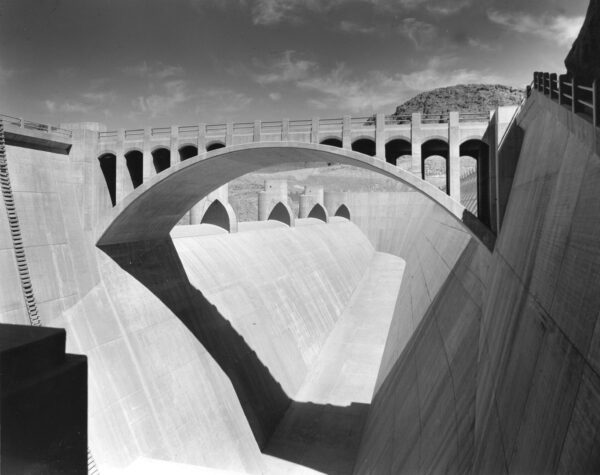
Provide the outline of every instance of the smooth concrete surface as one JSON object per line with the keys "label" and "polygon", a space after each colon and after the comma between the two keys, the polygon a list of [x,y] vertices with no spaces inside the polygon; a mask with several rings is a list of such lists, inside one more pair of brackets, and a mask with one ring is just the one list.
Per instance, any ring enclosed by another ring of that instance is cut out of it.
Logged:
{"label": "smooth concrete surface", "polygon": [[351,474],[375,383],[404,270],[405,262],[401,259],[389,254],[377,253],[335,327],[330,333],[316,361],[312,364],[302,385],[286,414],[265,449],[265,453],[296,463],[285,468],[281,467],[274,474],[296,474],[307,473],[306,468],[329,474]]}

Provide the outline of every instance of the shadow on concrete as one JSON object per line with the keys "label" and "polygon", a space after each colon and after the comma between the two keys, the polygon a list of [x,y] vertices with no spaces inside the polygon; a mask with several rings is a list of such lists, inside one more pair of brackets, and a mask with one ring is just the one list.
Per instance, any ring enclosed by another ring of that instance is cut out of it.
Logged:
{"label": "shadow on concrete", "polygon": [[230,379],[259,447],[270,455],[328,473],[351,474],[360,441],[360,437],[369,406],[365,404],[354,404],[344,407],[292,401],[255,352],[219,311],[189,280],[172,240],[168,238],[164,240],[131,244],[106,246],[102,248],[117,264],[151,291],[181,320],[208,352]]}

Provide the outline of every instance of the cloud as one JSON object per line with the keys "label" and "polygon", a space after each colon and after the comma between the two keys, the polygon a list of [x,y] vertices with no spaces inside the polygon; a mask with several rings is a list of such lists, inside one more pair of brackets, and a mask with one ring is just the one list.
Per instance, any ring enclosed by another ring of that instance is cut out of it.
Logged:
{"label": "cloud", "polygon": [[432,13],[440,15],[447,16],[455,14],[472,4],[472,0],[439,0],[436,2],[428,2],[426,6],[427,10]]}
{"label": "cloud", "polygon": [[348,33],[371,34],[376,33],[377,29],[374,27],[369,27],[360,25],[357,23],[345,20],[344,20],[339,23],[339,30]]}
{"label": "cloud", "polygon": [[278,101],[282,98],[282,94],[278,92],[272,92],[268,95],[270,99],[274,101]]}
{"label": "cloud", "polygon": [[113,91],[104,91],[100,92],[86,92],[77,94],[76,98],[63,100],[51,99],[46,99],[43,103],[50,113],[61,113],[70,114],[77,113],[82,114],[101,113],[105,113],[107,105],[114,103],[117,96]]}
{"label": "cloud", "polygon": [[410,73],[391,74],[380,71],[369,72],[362,78],[353,77],[352,72],[342,63],[328,73],[303,80],[298,82],[298,87],[312,93],[312,97],[308,98],[307,102],[312,106],[321,109],[329,109],[344,110],[354,113],[364,113],[368,114],[386,108],[393,107],[417,93],[425,90],[457,84],[474,83],[501,83],[501,78],[485,71],[481,71],[461,68],[451,68],[451,61],[434,58],[423,69]]}
{"label": "cloud", "polygon": [[169,113],[178,106],[187,103],[192,99],[192,95],[188,90],[187,83],[183,80],[172,80],[164,83],[163,89],[160,93],[156,93],[145,96],[139,96],[133,103],[141,113],[147,114],[153,118],[165,113]]}
{"label": "cloud", "polygon": [[281,54],[271,61],[266,63],[261,63],[255,60],[255,65],[264,72],[254,75],[254,80],[258,83],[264,86],[270,84],[297,81],[309,76],[312,71],[316,69],[316,63],[305,59],[298,59],[294,51],[288,50]]}
{"label": "cloud", "polygon": [[433,45],[438,35],[438,30],[434,25],[412,18],[404,18],[397,27],[398,32],[411,40],[415,45],[417,49],[423,49]]}
{"label": "cloud", "polygon": [[181,66],[168,65],[161,62],[156,62],[149,64],[145,61],[143,62],[123,68],[123,72],[129,75],[156,80],[162,80],[183,75],[185,71]]}
{"label": "cloud", "polygon": [[536,35],[550,41],[554,41],[562,45],[571,43],[577,36],[584,20],[584,16],[570,17],[562,15],[554,15],[545,14],[538,16],[534,16],[530,14],[513,12],[501,12],[497,10],[488,10],[487,14],[490,21],[508,28],[519,33]]}

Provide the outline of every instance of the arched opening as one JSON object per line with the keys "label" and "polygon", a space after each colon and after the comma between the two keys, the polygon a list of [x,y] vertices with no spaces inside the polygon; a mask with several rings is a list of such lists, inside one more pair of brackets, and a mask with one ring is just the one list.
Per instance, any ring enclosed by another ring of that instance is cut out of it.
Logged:
{"label": "arched opening", "polygon": [[225,144],[221,142],[217,141],[218,142],[213,142],[207,145],[206,150],[207,151],[211,151],[226,147],[225,146]]}
{"label": "arched opening", "polygon": [[187,145],[185,146],[184,146],[179,149],[180,161],[183,161],[198,155],[198,148],[195,146],[191,145]]}
{"label": "arched opening", "polygon": [[370,139],[365,138],[356,140],[352,144],[352,150],[367,155],[371,156],[375,156],[376,152],[376,145],[374,141]]}
{"label": "arched opening", "polygon": [[335,213],[335,216],[341,217],[345,218],[349,220],[351,219],[351,216],[349,210],[346,205],[342,204],[338,208]]}
{"label": "arched opening", "polygon": [[[469,187],[477,192],[471,191],[471,195],[476,194],[476,204],[468,203],[462,204],[473,213],[472,208],[476,209],[475,213],[481,221],[489,227],[491,223],[490,220],[490,205],[491,201],[490,192],[489,149],[489,146],[481,140],[477,139],[472,139],[464,142],[460,147],[460,153],[461,157],[469,157],[471,160],[465,163],[475,163],[475,168],[474,176],[469,177],[465,174],[463,186],[463,176],[461,172],[461,193],[464,185],[466,192],[469,192]],[[463,202],[462,195],[461,202]]]}
{"label": "arched opening", "polygon": [[336,138],[329,138],[319,142],[323,145],[333,146],[335,147],[342,148],[343,144],[341,140]]}
{"label": "arched opening", "polygon": [[[408,163],[410,163],[410,158],[412,154],[412,146],[410,142],[406,140],[402,139],[395,139],[386,143],[385,150],[386,161],[393,165],[400,166],[404,165],[398,160],[404,157],[408,157]],[[401,167],[407,169],[407,166]]]}
{"label": "arched opening", "polygon": [[449,186],[448,162],[449,152],[449,148],[448,143],[440,139],[432,139],[422,143],[422,179],[431,183],[448,194],[450,193]]}
{"label": "arched opening", "polygon": [[109,194],[112,206],[115,206],[116,202],[116,156],[111,153],[106,153],[98,157],[101,169],[105,179]]}
{"label": "arched opening", "polygon": [[318,219],[324,222],[328,221],[327,213],[323,206],[321,204],[317,203],[316,203],[311,210],[308,215],[308,218],[313,218]]}
{"label": "arched opening", "polygon": [[170,153],[169,149],[165,148],[156,148],[152,153],[153,158],[153,162],[156,172],[159,173],[170,167],[171,164]]}
{"label": "arched opening", "polygon": [[132,184],[134,189],[141,185],[143,182],[143,155],[141,151],[137,150],[131,150],[125,154],[126,164],[128,169]]}
{"label": "arched opening", "polygon": [[478,204],[478,185],[477,160],[470,156],[460,156],[460,176],[461,204],[470,212],[477,216],[478,212],[477,208]]}
{"label": "arched opening", "polygon": [[273,208],[267,219],[269,220],[273,220],[281,222],[291,227],[292,219],[289,208],[282,203],[283,202],[278,202]]}
{"label": "arched opening", "polygon": [[231,225],[228,213],[224,205],[218,200],[214,200],[206,210],[201,220],[201,224],[210,224],[218,226],[230,232],[231,230]]}

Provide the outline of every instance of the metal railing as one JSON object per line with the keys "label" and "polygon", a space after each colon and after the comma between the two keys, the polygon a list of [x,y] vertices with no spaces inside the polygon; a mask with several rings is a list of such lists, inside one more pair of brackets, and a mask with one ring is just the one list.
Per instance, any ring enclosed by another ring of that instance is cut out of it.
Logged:
{"label": "metal railing", "polygon": [[591,120],[595,127],[600,127],[600,79],[596,79],[590,82],[581,81],[578,78],[568,74],[560,75],[544,72],[535,72],[532,87],[562,105],[569,107],[574,114],[578,114]]}
{"label": "metal railing", "polygon": [[3,123],[17,126],[17,127],[26,129],[33,130],[61,135],[65,137],[72,138],[72,131],[47,124],[43,124],[26,120],[21,118],[13,117],[8,115],[0,114],[0,119]]}

